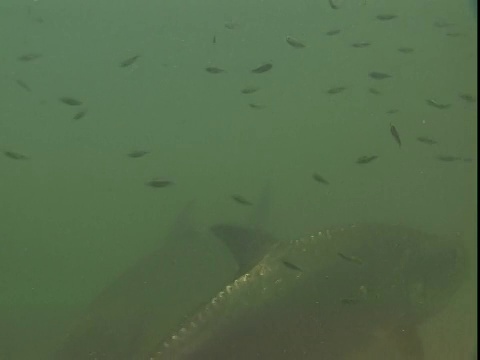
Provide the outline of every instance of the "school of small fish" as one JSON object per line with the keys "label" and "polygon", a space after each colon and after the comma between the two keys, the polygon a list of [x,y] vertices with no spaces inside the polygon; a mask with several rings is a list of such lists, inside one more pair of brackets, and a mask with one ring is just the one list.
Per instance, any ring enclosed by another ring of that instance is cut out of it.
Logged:
{"label": "school of small fish", "polygon": [[[250,100],[244,104],[253,110],[268,111],[271,104],[258,100],[258,93],[262,94],[266,91],[258,84],[259,79],[271,79],[277,72],[286,71],[285,64],[273,65],[281,59],[263,61],[259,59],[257,63],[247,64],[240,76],[247,79],[243,87],[236,88],[238,92]],[[396,121],[390,121],[390,136],[399,149],[414,146],[408,139],[413,139],[422,144],[438,148],[444,143],[427,134],[412,134],[399,118],[400,109],[393,108],[384,110],[384,114],[393,116]],[[401,75],[391,70],[395,68],[386,63],[380,68],[373,68],[363,74],[366,85],[364,91],[380,98],[386,93],[381,84],[394,84]],[[67,94],[57,96],[56,102],[73,111],[69,119],[81,122],[95,116],[89,105],[87,97],[80,90],[78,97],[70,86]],[[298,34],[281,34],[278,39],[271,40],[284,44],[288,53],[307,57],[310,51],[319,46],[320,40],[302,32]],[[456,98],[445,99],[433,97],[422,100],[424,105],[440,111],[451,111],[459,101],[465,104],[476,104],[476,96],[467,92],[459,91]],[[127,72],[146,65],[147,52],[137,53],[129,49],[115,59],[113,65],[118,71]],[[208,35],[210,46],[221,47],[225,37],[225,32],[233,33],[242,31],[247,27],[240,22],[228,21],[219,25],[218,33]],[[48,61],[49,56],[36,49],[14,55],[14,59],[23,67]],[[388,24],[401,30],[401,18],[407,15],[386,12],[371,15],[370,20],[380,26]],[[224,64],[213,62],[203,66],[203,71],[218,78],[227,77],[238,70]],[[348,98],[352,90],[347,83],[325,85],[324,94],[336,99]],[[370,51],[370,49],[378,46],[373,39],[360,39],[344,44],[361,53]],[[381,161],[385,156],[376,152],[362,154],[351,161],[359,165],[373,164]],[[26,76],[18,77],[15,74],[14,83],[24,91],[24,96],[32,96],[38,89],[38,85],[32,86]],[[152,178],[144,180],[144,184],[153,188],[166,188],[174,184],[173,180],[153,174]],[[446,154],[440,153],[431,158],[447,163],[456,162],[471,162],[473,157],[456,154]],[[443,34],[451,38],[464,35],[455,30],[455,24],[445,20],[437,20],[432,25],[439,29],[449,29]],[[347,4],[346,0],[325,0],[325,3],[335,15],[341,14]],[[2,148],[3,155],[12,160],[31,160],[32,158],[15,149]],[[408,44],[399,44],[392,49],[401,54],[407,54],[411,57],[417,54],[416,49]],[[138,159],[150,154],[149,150],[139,148],[123,154],[133,159]],[[249,206],[254,204],[242,195],[235,193],[229,197],[238,205]],[[347,29],[339,27],[323,32],[323,35],[340,39]],[[329,181],[319,172],[312,172],[312,179],[319,184],[330,185],[332,176],[328,175]],[[41,26],[46,21],[41,17],[31,15],[29,10],[30,20]],[[285,266],[297,270],[293,265],[285,261]],[[358,3],[363,6],[368,6],[368,2],[365,0]],[[379,133],[388,133],[383,129],[379,129]],[[207,88],[209,79],[204,78]],[[348,260],[347,256],[339,255]]]}

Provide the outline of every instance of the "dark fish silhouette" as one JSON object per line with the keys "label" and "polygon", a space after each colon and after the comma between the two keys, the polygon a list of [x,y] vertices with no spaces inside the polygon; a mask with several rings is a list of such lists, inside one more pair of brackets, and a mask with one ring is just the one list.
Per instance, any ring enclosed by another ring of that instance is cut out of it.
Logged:
{"label": "dark fish silhouette", "polygon": [[369,75],[372,79],[378,80],[382,80],[387,79],[393,77],[390,74],[381,72],[373,71],[374,72],[370,72]]}
{"label": "dark fish silhouette", "polygon": [[306,46],[304,43],[297,39],[291,36],[287,36],[286,38],[286,42],[291,46],[294,48],[298,49],[302,49],[306,47]]}
{"label": "dark fish silhouette", "polygon": [[423,136],[419,136],[421,137],[417,137],[417,139],[418,141],[428,145],[433,145],[438,143],[437,141],[430,138]]}
{"label": "dark fish silhouette", "polygon": [[82,110],[78,112],[73,116],[73,120],[79,120],[86,116],[87,112],[87,110]]}
{"label": "dark fish silhouette", "polygon": [[432,99],[427,99],[426,102],[429,105],[435,108],[442,110],[447,109],[451,107],[451,104],[446,104],[438,103],[436,100]]}
{"label": "dark fish silhouette", "polygon": [[264,73],[271,70],[273,68],[273,64],[269,63],[266,63],[256,68],[251,70],[252,73],[259,74]]}
{"label": "dark fish silhouette", "polygon": [[[215,225],[210,228],[235,257],[238,270],[236,275],[220,270],[225,248],[215,244],[212,237],[202,236],[191,226],[189,206],[179,217],[164,246],[141,260],[108,286],[93,303],[74,329],[70,331],[63,345],[54,358],[60,360],[101,359],[204,360],[293,360],[342,359],[376,340],[378,331],[383,331],[398,347],[393,347],[381,358],[399,358],[421,359],[423,345],[415,330],[424,320],[439,312],[461,284],[464,274],[464,264],[459,239],[446,239],[397,225],[363,224],[329,227],[307,237],[280,241],[257,225],[253,228],[226,224]],[[350,259],[362,259],[362,267],[341,257],[339,253]]]}
{"label": "dark fish silhouette", "polygon": [[215,74],[220,74],[225,72],[225,70],[221,68],[215,67],[206,67],[205,69],[208,73]]}
{"label": "dark fish silhouette", "polygon": [[135,55],[120,62],[120,67],[124,68],[132,65],[137,62],[137,61],[140,57],[140,55]]}
{"label": "dark fish silhouette", "polygon": [[378,158],[378,156],[374,155],[370,155],[372,156],[362,156],[357,159],[356,163],[359,164],[366,164],[371,162]]}
{"label": "dark fish silhouette", "polygon": [[16,152],[8,150],[4,150],[6,151],[3,151],[4,155],[9,158],[15,160],[26,160],[30,158],[25,155],[17,152]]}
{"label": "dark fish silhouette", "polygon": [[60,98],[59,97],[59,101],[67,105],[72,106],[79,106],[83,104],[83,102],[79,100],[72,97],[65,96]]}
{"label": "dark fish silhouette", "polygon": [[329,185],[329,182],[323,177],[319,174],[318,173],[314,173],[312,176],[314,180],[320,183],[327,185]]}
{"label": "dark fish silhouette", "polygon": [[162,188],[173,185],[173,182],[169,180],[161,179],[154,179],[144,183],[148,186],[155,188]]}
{"label": "dark fish silhouette", "polygon": [[402,144],[401,141],[400,136],[395,126],[391,124],[390,127],[390,131],[392,136],[399,146],[400,148]]}
{"label": "dark fish silhouette", "polygon": [[235,194],[236,195],[232,195],[232,199],[239,204],[248,206],[252,206],[254,204],[251,201],[247,200],[244,196]]}
{"label": "dark fish silhouette", "polygon": [[282,262],[287,268],[298,271],[302,272],[302,271],[299,267],[292,263],[285,260],[282,260]]}
{"label": "dark fish silhouette", "polygon": [[150,153],[146,150],[134,150],[127,154],[128,157],[135,158],[139,158],[144,156]]}
{"label": "dark fish silhouette", "polygon": [[379,14],[381,15],[377,15],[376,17],[378,20],[385,21],[392,20],[398,17],[397,15],[391,14]]}
{"label": "dark fish silhouette", "polygon": [[30,53],[22,55],[17,58],[19,61],[28,62],[36,60],[43,56],[41,55],[43,54],[35,53]]}

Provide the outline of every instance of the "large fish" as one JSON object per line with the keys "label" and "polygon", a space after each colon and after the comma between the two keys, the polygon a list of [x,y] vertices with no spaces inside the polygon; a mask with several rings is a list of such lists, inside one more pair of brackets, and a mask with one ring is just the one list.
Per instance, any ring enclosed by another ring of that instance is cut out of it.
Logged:
{"label": "large fish", "polygon": [[189,204],[178,216],[159,249],[145,256],[106,287],[100,293],[66,336],[58,351],[51,357],[60,360],[126,360],[147,359],[161,336],[165,336],[170,328],[179,322],[184,316],[185,311],[191,311],[199,306],[231,278],[232,274],[218,274],[217,267],[223,265],[216,249],[218,245],[216,239],[203,236],[194,228],[192,218],[193,204]]}
{"label": "large fish", "polygon": [[[217,225],[212,228],[213,232],[224,241],[237,259],[241,275],[214,295],[209,303],[181,325],[169,336],[158,344],[149,359],[156,360],[252,360],[258,359],[293,360],[327,360],[360,359],[362,353],[367,353],[366,359],[399,359],[419,360],[424,358],[422,342],[416,331],[417,326],[430,316],[438,312],[460,285],[464,274],[465,264],[459,239],[444,239],[399,225],[358,224],[341,227],[332,227],[305,238],[291,241],[275,241],[272,236],[259,231],[230,225]],[[368,354],[368,348],[378,349]]]}

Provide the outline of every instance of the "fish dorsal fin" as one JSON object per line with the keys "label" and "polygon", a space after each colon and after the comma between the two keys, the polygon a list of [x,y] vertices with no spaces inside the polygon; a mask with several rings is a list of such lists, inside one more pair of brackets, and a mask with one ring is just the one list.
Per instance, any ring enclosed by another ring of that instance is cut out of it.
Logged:
{"label": "fish dorsal fin", "polygon": [[238,270],[238,276],[245,274],[247,272],[261,260],[277,240],[265,230],[270,216],[272,191],[270,182],[267,182],[261,191],[253,210],[247,217],[247,226],[234,225],[228,224],[219,224],[211,227],[212,232],[225,244],[237,262]]}
{"label": "fish dorsal fin", "polygon": [[230,251],[237,263],[238,267],[238,275],[243,275],[259,262],[273,245],[278,242],[273,236],[264,231],[257,229],[253,229],[236,225],[222,224],[211,226],[211,231],[219,238],[220,238]]}

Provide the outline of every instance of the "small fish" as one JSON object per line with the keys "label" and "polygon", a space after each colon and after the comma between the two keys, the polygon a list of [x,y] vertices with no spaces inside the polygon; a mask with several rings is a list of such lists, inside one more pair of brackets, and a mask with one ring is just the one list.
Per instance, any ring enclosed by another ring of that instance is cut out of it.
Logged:
{"label": "small fish", "polygon": [[337,94],[342,92],[347,89],[345,88],[347,87],[343,87],[339,86],[341,87],[335,87],[331,88],[325,92],[327,92],[327,94]]}
{"label": "small fish", "polygon": [[251,206],[254,204],[248,200],[244,197],[240,195],[232,195],[232,199],[239,204],[247,206]]}
{"label": "small fish", "polygon": [[472,103],[476,102],[476,98],[472,95],[471,94],[461,93],[463,94],[459,94],[459,98],[467,102]]}
{"label": "small fish", "polygon": [[283,260],[282,259],[282,263],[288,268],[292,270],[297,270],[295,271],[303,272],[301,268],[300,268],[294,264],[293,264],[290,262]]}
{"label": "small fish", "polygon": [[463,34],[458,32],[448,32],[444,35],[451,37],[458,37],[463,36]]}
{"label": "small fish", "polygon": [[409,54],[414,52],[414,49],[409,47],[401,47],[397,49],[399,52],[406,54]]}
{"label": "small fish", "polygon": [[217,74],[224,73],[225,71],[224,69],[216,67],[206,67],[205,70],[209,73],[213,74]]}
{"label": "small fish", "polygon": [[437,141],[434,140],[430,138],[422,136],[416,138],[418,141],[428,145],[432,145],[437,144]]}
{"label": "small fish", "polygon": [[390,14],[381,14],[376,16],[377,19],[382,21],[386,21],[394,19],[398,17],[398,15]]}
{"label": "small fish", "polygon": [[134,150],[127,154],[128,157],[135,158],[139,158],[144,156],[150,153],[149,151],[143,150]]}
{"label": "small fish", "polygon": [[133,65],[140,57],[140,55],[135,55],[120,62],[120,67],[124,68]]}
{"label": "small fish", "polygon": [[377,80],[382,80],[393,77],[389,74],[380,72],[373,71],[368,74],[370,78]]}
{"label": "small fish", "polygon": [[355,263],[361,265],[363,264],[363,262],[360,258],[353,256],[348,256],[340,252],[338,252],[337,255],[341,258],[349,262]]}
{"label": "small fish", "polygon": [[397,109],[390,109],[386,111],[387,114],[392,115],[397,113],[400,111]]}
{"label": "small fish", "polygon": [[328,2],[331,8],[335,10],[337,10],[341,8],[343,4],[344,1],[342,0],[328,0]]}
{"label": "small fish", "polygon": [[297,39],[293,37],[289,36],[286,37],[286,42],[291,46],[294,48],[299,49],[305,48],[306,46],[304,43]]}
{"label": "small fish", "polygon": [[440,155],[436,156],[436,159],[440,161],[446,162],[450,162],[462,160],[462,158],[457,156],[447,155]]}
{"label": "small fish", "polygon": [[340,300],[341,304],[346,305],[352,305],[357,304],[361,301],[359,299],[349,298],[343,298]]}
{"label": "small fish", "polygon": [[82,110],[78,112],[73,116],[73,120],[79,120],[83,118],[87,113],[87,110]]}
{"label": "small fish", "polygon": [[74,106],[79,106],[83,104],[83,102],[77,99],[70,97],[63,97],[59,98],[59,101],[67,105]]}
{"label": "small fish", "polygon": [[3,151],[4,155],[9,158],[11,159],[18,160],[26,160],[30,158],[22,154],[16,152],[10,151],[6,150],[8,151]]}
{"label": "small fish", "polygon": [[42,55],[38,53],[27,53],[29,54],[25,54],[18,57],[17,60],[25,62],[27,62],[39,59]]}
{"label": "small fish", "polygon": [[273,68],[273,64],[270,63],[266,63],[250,71],[253,73],[258,74],[264,73],[272,69]]}
{"label": "small fish", "polygon": [[367,47],[371,45],[371,43],[367,42],[356,42],[358,43],[354,43],[353,42],[352,47],[357,48],[363,48]]}
{"label": "small fish", "polygon": [[32,91],[29,85],[27,84],[23,81],[19,79],[16,80],[17,85],[18,85],[25,90],[25,91],[30,92]]}
{"label": "small fish", "polygon": [[216,36],[214,35],[212,39],[212,43],[215,44],[216,44]]}
{"label": "small fish", "polygon": [[390,131],[393,137],[399,146],[400,148],[401,146],[401,140],[398,132],[395,126],[391,124],[390,125]]}
{"label": "small fish", "polygon": [[438,28],[444,28],[451,27],[455,25],[454,23],[451,23],[446,20],[442,19],[438,20],[437,19],[434,23],[434,26]]}
{"label": "small fish", "polygon": [[312,176],[314,180],[318,182],[323,184],[328,185],[330,184],[327,180],[317,173],[314,173]]}
{"label": "small fish", "polygon": [[339,29],[333,29],[335,30],[331,30],[325,33],[328,36],[333,36],[338,34],[342,31]]}
{"label": "small fish", "polygon": [[146,185],[155,188],[163,188],[168,186],[173,185],[173,182],[168,180],[154,179],[147,182]]}
{"label": "small fish", "polygon": [[241,91],[242,94],[251,94],[256,92],[261,88],[254,86],[248,86],[244,88]]}
{"label": "small fish", "polygon": [[429,105],[438,109],[442,109],[441,110],[450,108],[451,106],[451,104],[443,104],[439,103],[435,100],[431,99],[427,99],[426,102]]}
{"label": "small fish", "polygon": [[239,28],[240,25],[238,23],[234,22],[228,22],[224,24],[224,27],[230,30],[234,30],[238,28]]}
{"label": "small fish", "polygon": [[265,108],[266,106],[261,104],[249,103],[249,107],[256,110],[260,110]]}
{"label": "small fish", "polygon": [[373,88],[369,88],[368,91],[372,94],[377,95],[381,95],[382,93],[377,89]]}
{"label": "small fish", "polygon": [[356,161],[357,164],[366,164],[371,162],[378,158],[378,156],[374,155],[370,155],[372,156],[363,156],[359,157]]}

